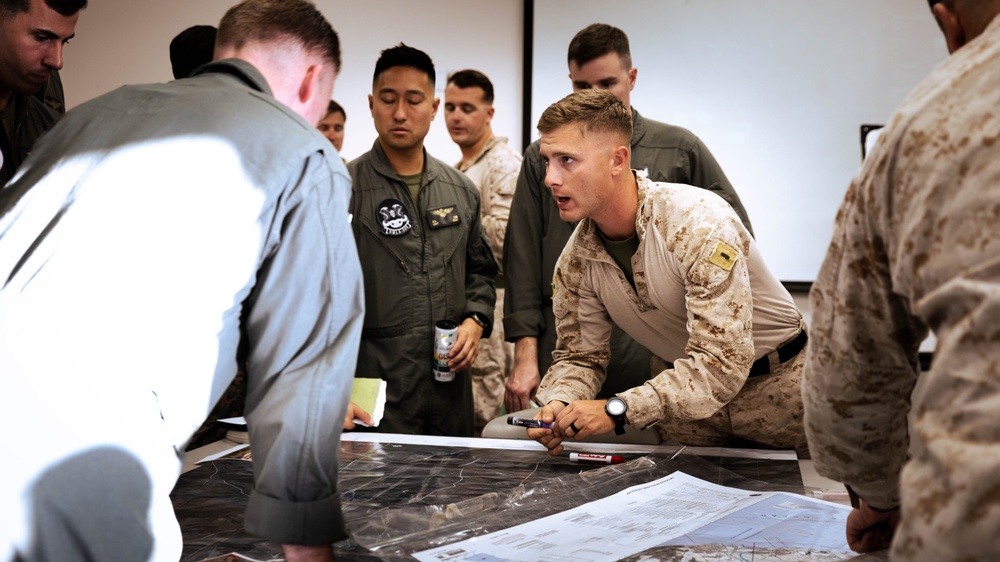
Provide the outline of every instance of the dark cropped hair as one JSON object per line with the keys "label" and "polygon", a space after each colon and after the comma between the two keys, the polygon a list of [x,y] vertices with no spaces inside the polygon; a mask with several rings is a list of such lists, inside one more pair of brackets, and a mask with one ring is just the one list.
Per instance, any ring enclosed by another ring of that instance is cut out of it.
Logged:
{"label": "dark cropped hair", "polygon": [[315,53],[334,64],[337,73],[341,66],[341,54],[338,36],[321,12],[310,2],[303,0],[244,0],[227,11],[220,22],[217,37],[217,44],[239,48],[249,42],[291,39],[301,44],[307,51]]}
{"label": "dark cropped hair", "polygon": [[492,83],[486,75],[476,70],[468,69],[452,72],[448,77],[447,84],[454,84],[458,87],[463,89],[473,87],[477,87],[483,90],[483,101],[490,104],[494,101],[494,91]]}
{"label": "dark cropped hair", "polygon": [[346,112],[340,104],[335,101],[331,100],[328,104],[327,110],[324,117],[334,113],[342,113],[346,122]]}
{"label": "dark cropped hair", "polygon": [[580,124],[585,132],[609,133],[616,134],[625,145],[630,144],[632,132],[632,119],[629,109],[613,94],[606,90],[592,89],[584,89],[569,95],[548,107],[542,114],[537,125],[538,130],[544,134],[564,125],[575,123]]}
{"label": "dark cropped hair", "polygon": [[175,79],[188,77],[195,68],[212,61],[214,52],[217,30],[214,26],[206,25],[196,25],[187,28],[174,37],[169,44],[169,57],[171,62],[172,72]]}
{"label": "dark cropped hair", "polygon": [[401,43],[395,46],[381,51],[380,56],[376,64],[373,76],[373,86],[382,72],[395,67],[411,67],[425,73],[429,78],[430,83],[433,87],[435,83],[435,69],[431,58],[424,52]]}
{"label": "dark cropped hair", "polygon": [[577,33],[571,41],[568,50],[567,64],[575,63],[580,66],[610,53],[616,53],[625,68],[631,68],[632,64],[628,37],[621,29],[607,24],[596,23],[588,26]]}
{"label": "dark cropped hair", "polygon": [[[45,4],[52,9],[64,16],[71,16],[83,9],[87,7],[87,0],[45,0]],[[31,5],[31,0],[0,0],[0,19],[6,19],[20,13],[29,12]]]}

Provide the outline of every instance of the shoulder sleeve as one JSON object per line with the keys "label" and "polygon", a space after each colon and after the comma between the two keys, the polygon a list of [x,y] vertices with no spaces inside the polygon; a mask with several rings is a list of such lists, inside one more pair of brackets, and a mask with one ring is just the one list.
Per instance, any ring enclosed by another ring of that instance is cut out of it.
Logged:
{"label": "shoulder sleeve", "polygon": [[806,434],[818,472],[849,485],[868,502],[877,507],[888,508],[899,504],[899,473],[907,456],[908,435],[906,415],[910,407],[909,399],[917,374],[915,360],[920,342],[926,330],[920,332],[903,319],[911,318],[907,305],[895,291],[888,266],[887,249],[876,214],[886,203],[870,200],[869,186],[863,179],[852,182],[837,216],[834,236],[810,294],[812,316],[808,353],[802,381]]}
{"label": "shoulder sleeve", "polygon": [[551,284],[551,279],[546,279],[543,271],[542,246],[544,235],[544,221],[543,206],[546,202],[543,183],[544,175],[544,164],[539,156],[538,145],[534,142],[525,152],[512,201],[505,237],[503,252],[503,267],[505,284],[504,321],[505,338],[510,342],[525,336],[538,336],[544,331],[543,296],[546,292],[542,284]]}
{"label": "shoulder sleeve", "polygon": [[483,228],[490,242],[497,262],[501,264],[505,235],[513,199],[519,175],[521,158],[505,143],[495,145],[490,155],[489,168],[484,178],[481,191],[482,199],[482,214]]}
{"label": "shoulder sleeve", "polygon": [[670,241],[668,247],[685,269],[685,301],[689,339],[685,345],[686,356],[642,386],[628,390],[620,395],[629,403],[629,419],[633,425],[643,428],[664,419],[702,419],[710,416],[730,402],[743,387],[754,359],[754,347],[752,335],[752,298],[747,261],[750,240],[745,230],[738,226],[737,218],[717,200],[707,201],[688,187],[684,200],[655,200],[660,215],[671,212],[686,217],[682,222],[663,220],[649,222],[665,229],[669,225],[683,225],[669,232],[655,232],[664,240]]}
{"label": "shoulder sleeve", "polygon": [[611,319],[605,307],[591,286],[587,269],[589,261],[574,254],[575,243],[581,232],[579,227],[568,243],[556,267],[553,279],[554,288],[553,309],[558,337],[552,364],[543,377],[537,393],[542,404],[555,400],[569,402],[580,399],[592,399],[596,397],[607,375],[606,371],[610,356]]}
{"label": "shoulder sleeve", "polygon": [[243,309],[245,338],[249,346],[246,412],[254,458],[255,485],[245,514],[246,531],[276,542],[296,544],[330,543],[347,537],[336,486],[340,435],[355,368],[364,311],[361,269],[347,217],[349,182],[342,168],[331,168],[323,156],[317,153],[308,158],[296,184],[280,202],[265,243],[265,253],[256,284]]}
{"label": "shoulder sleeve", "polygon": [[465,288],[466,292],[466,313],[477,312],[490,320],[483,333],[482,338],[488,338],[492,332],[492,324],[494,319],[496,296],[495,279],[499,269],[482,224],[480,213],[481,203],[478,189],[466,175],[449,167],[448,173],[454,174],[455,179],[463,184],[470,193],[473,206],[469,214],[471,221],[466,248]]}

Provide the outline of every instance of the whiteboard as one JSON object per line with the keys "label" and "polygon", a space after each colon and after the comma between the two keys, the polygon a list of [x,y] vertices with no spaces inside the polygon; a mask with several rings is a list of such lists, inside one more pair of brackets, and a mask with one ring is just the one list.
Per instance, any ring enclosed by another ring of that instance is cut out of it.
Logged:
{"label": "whiteboard", "polygon": [[567,46],[577,31],[594,22],[608,23],[624,30],[630,39],[633,64],[638,70],[637,82],[630,99],[643,116],[690,129],[710,148],[739,194],[750,217],[766,261],[782,282],[813,282],[831,237],[834,217],[848,185],[860,167],[859,128],[862,123],[884,123],[909,91],[947,56],[946,46],[925,2],[910,0],[653,0],[546,0],[534,2],[531,124],[535,124],[544,108],[571,92],[566,59]]}

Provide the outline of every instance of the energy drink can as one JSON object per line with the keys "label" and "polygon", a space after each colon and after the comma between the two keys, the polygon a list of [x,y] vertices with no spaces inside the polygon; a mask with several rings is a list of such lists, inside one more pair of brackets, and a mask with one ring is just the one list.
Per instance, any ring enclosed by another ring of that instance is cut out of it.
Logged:
{"label": "energy drink can", "polygon": [[454,380],[454,374],[449,369],[448,365],[449,355],[455,343],[458,325],[456,322],[446,320],[436,322],[435,329],[435,336],[432,366],[435,380],[441,382],[448,382]]}

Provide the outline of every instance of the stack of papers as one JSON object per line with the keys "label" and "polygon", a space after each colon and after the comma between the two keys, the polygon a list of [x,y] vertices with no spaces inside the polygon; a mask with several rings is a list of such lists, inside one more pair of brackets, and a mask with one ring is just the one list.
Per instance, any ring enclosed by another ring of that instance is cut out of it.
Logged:
{"label": "stack of papers", "polygon": [[525,524],[413,554],[421,562],[492,561],[530,562],[545,559],[562,559],[580,562],[611,562],[658,546],[711,544],[763,548],[800,548],[849,553],[845,532],[848,507],[785,492],[755,492],[719,486],[680,472],[674,473],[651,483],[632,487],[606,498]]}

